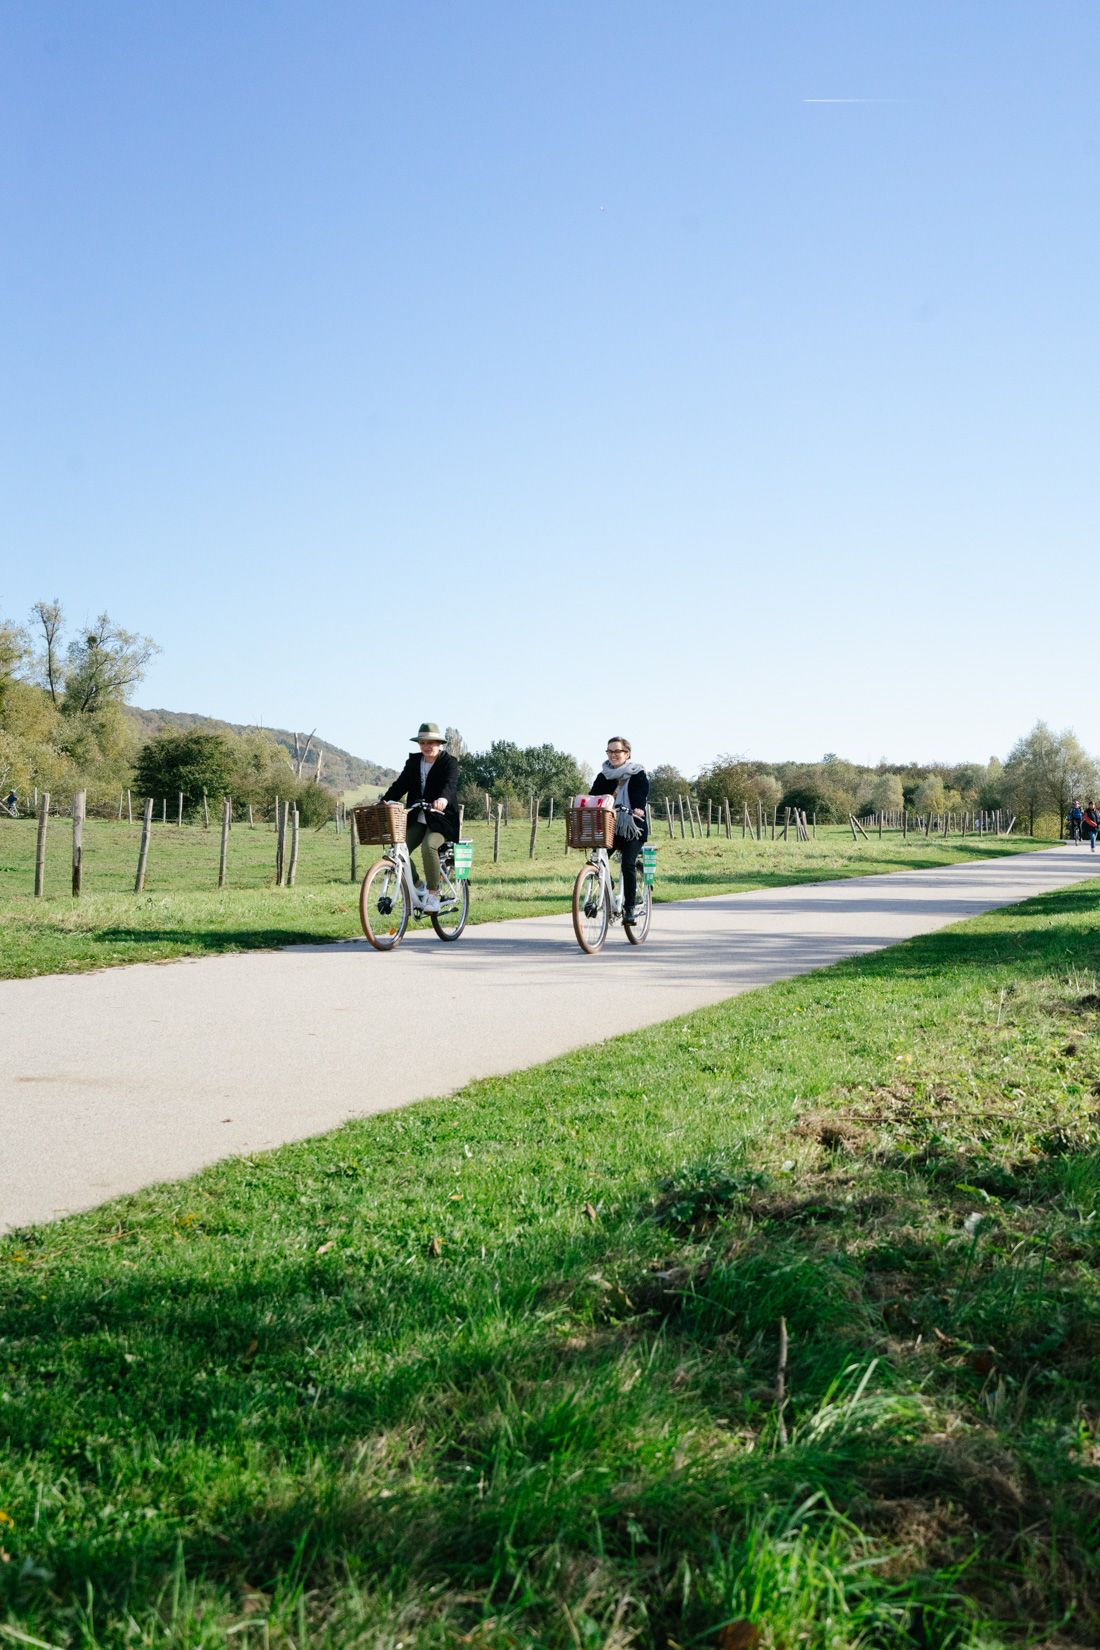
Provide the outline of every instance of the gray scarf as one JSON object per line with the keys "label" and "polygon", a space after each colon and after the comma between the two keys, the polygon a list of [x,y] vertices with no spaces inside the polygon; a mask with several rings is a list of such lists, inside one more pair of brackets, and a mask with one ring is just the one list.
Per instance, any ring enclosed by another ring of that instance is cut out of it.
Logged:
{"label": "gray scarf", "polygon": [[634,840],[642,835],[641,825],[634,817],[628,795],[629,778],[645,771],[641,763],[630,760],[615,768],[606,760],[600,771],[603,777],[616,785],[615,798],[615,834],[627,840]]}

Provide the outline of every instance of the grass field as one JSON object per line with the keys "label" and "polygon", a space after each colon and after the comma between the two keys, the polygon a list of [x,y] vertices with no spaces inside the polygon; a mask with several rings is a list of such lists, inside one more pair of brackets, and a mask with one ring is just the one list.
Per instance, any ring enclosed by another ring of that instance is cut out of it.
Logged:
{"label": "grass field", "polygon": [[[497,1080],[135,1196],[0,1242],[0,1618],[18,1641],[59,1646],[326,1646],[722,1650],[1095,1645],[1100,1627],[1100,994],[1100,894],[1089,883]],[[783,1405],[777,1387],[781,1323],[790,1336]]]}
{"label": "grass field", "polygon": [[[274,827],[238,825],[231,832],[227,889],[217,890],[220,829],[156,824],[143,894],[133,894],[141,828],[111,821],[87,821],[84,831],[84,891],[79,903],[71,900],[70,822],[52,821],[48,841],[46,898],[33,899],[36,822],[0,819],[0,977],[14,977],[342,938],[358,934],[357,891],[350,883],[349,836],[327,828],[302,833],[297,886],[292,889],[274,887]],[[1020,852],[1049,844],[1028,838],[902,839],[899,832],[853,844],[850,831],[829,826],[808,844],[718,838],[671,841],[658,830],[658,901],[929,866]],[[530,828],[521,822],[502,832],[502,859],[493,864],[491,832],[476,821],[465,832],[475,843],[471,922],[565,912],[582,856],[564,853],[564,827],[540,828],[535,860],[528,859]],[[360,851],[359,876],[378,850]]]}

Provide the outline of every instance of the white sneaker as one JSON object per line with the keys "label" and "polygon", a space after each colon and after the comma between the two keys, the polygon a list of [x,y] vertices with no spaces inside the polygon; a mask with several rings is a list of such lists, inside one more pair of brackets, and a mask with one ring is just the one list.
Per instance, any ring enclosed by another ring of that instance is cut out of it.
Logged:
{"label": "white sneaker", "polygon": [[423,902],[423,909],[429,913],[438,913],[440,909],[440,897],[438,892],[428,892],[424,895]]}

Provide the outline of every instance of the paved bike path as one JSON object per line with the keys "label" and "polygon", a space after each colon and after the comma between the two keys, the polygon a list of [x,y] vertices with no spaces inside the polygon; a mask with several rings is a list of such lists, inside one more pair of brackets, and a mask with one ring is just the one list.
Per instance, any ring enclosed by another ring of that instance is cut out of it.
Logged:
{"label": "paved bike path", "polygon": [[616,928],[597,958],[580,953],[567,915],[470,927],[458,943],[444,946],[431,933],[410,935],[394,954],[377,954],[365,941],[0,982],[0,1230],[55,1217],[156,1181],[184,1176],[226,1155],[261,1150],[332,1128],[348,1119],[457,1089],[476,1077],[522,1068],[562,1053],[1099,874],[1100,862],[1081,848],[1064,847],[996,860],[658,905],[647,945],[633,948]]}

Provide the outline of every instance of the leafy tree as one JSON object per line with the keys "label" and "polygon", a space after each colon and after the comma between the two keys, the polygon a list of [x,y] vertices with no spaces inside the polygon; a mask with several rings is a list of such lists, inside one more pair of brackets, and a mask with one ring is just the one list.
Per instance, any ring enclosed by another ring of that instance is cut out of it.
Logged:
{"label": "leafy tree", "polygon": [[1059,835],[1063,830],[1069,805],[1075,796],[1095,796],[1098,788],[1098,771],[1095,763],[1080,744],[1071,729],[1056,734],[1040,719],[1027,735],[1016,741],[1005,766],[1004,788],[1018,812],[1028,811],[1032,835],[1036,814],[1053,811],[1059,817]]}
{"label": "leafy tree", "polygon": [[675,802],[676,796],[688,794],[691,790],[691,783],[674,766],[667,764],[660,764],[649,773],[650,783],[649,801],[655,806],[663,808],[666,801]]}
{"label": "leafy tree", "polygon": [[883,772],[877,778],[870,798],[873,811],[879,813],[900,812],[904,802],[902,783],[898,775],[891,772]]}
{"label": "leafy tree", "polygon": [[[722,754],[701,770],[694,788],[697,795],[702,801],[710,801],[716,806],[722,806],[728,797],[733,817],[739,816],[749,795],[755,772],[754,765],[739,755]],[[688,787],[681,780],[681,792]]]}
{"label": "leafy tree", "polygon": [[521,749],[510,741],[495,741],[486,752],[467,752],[459,758],[459,784],[501,799],[506,795],[524,798],[533,793],[543,798],[554,797],[558,802],[579,792],[583,784],[581,770],[575,758],[549,744]]}
{"label": "leafy tree", "polygon": [[63,713],[68,716],[94,715],[106,705],[124,703],[132,687],[142,679],[150,658],[160,649],[150,638],[129,632],[114,624],[106,613],[102,613],[91,628],[72,641],[68,646]]}
{"label": "leafy tree", "polygon": [[996,756],[992,756],[982,778],[978,792],[978,802],[983,809],[994,810],[1003,807],[1005,799],[1004,772],[1003,765]]}
{"label": "leafy tree", "polygon": [[163,731],[143,746],[138,755],[134,770],[134,784],[140,795],[173,800],[183,792],[185,814],[191,818],[201,811],[204,793],[214,799],[233,792],[234,754],[230,737],[222,733],[192,729],[184,732]]}
{"label": "leafy tree", "polygon": [[945,807],[944,783],[938,774],[929,774],[918,786],[914,800],[918,811],[924,813],[942,812]]}

